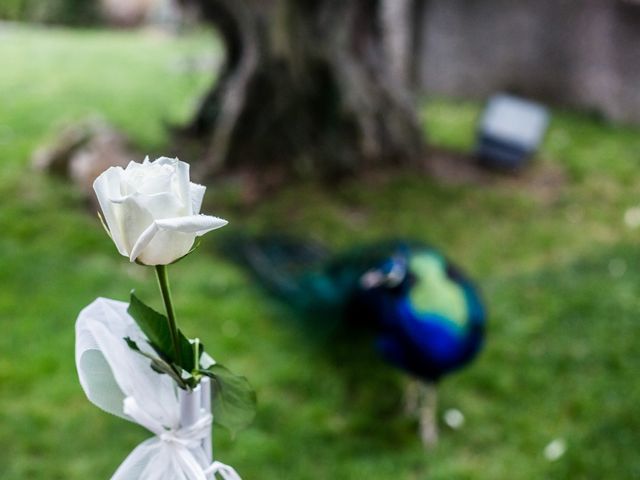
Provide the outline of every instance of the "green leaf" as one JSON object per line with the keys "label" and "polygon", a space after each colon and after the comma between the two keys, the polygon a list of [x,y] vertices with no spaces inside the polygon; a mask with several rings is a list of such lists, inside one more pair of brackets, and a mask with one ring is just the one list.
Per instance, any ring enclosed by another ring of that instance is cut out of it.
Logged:
{"label": "green leaf", "polygon": [[255,416],[257,400],[254,391],[245,377],[236,375],[220,364],[215,364],[207,369],[199,371],[212,379],[212,406],[214,422],[230,431],[233,436],[252,422]]}
{"label": "green leaf", "polygon": [[184,379],[182,379],[178,371],[171,365],[161,358],[149,354],[141,350],[135,342],[130,337],[125,337],[124,340],[131,349],[143,356],[151,360],[150,366],[156,373],[169,375],[181,388],[186,388],[187,385]]}
{"label": "green leaf", "polygon": [[147,337],[151,346],[164,360],[177,365],[188,372],[192,372],[195,366],[193,347],[187,338],[178,329],[178,339],[180,343],[180,358],[178,359],[174,350],[167,318],[165,316],[149,307],[136,297],[132,291],[131,296],[130,304],[127,311],[134,319],[142,331]]}

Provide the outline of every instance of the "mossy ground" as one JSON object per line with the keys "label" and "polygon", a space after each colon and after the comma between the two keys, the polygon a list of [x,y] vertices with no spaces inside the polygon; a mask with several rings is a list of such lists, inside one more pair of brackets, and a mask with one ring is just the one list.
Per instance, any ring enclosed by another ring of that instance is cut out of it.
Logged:
{"label": "mossy ground", "polygon": [[[250,378],[259,395],[256,423],[233,440],[223,431],[216,431],[215,447],[219,459],[236,466],[246,479],[587,479],[640,477],[639,351],[640,231],[624,223],[625,212],[640,203],[640,131],[570,112],[554,111],[550,130],[536,164],[518,179],[503,177],[488,183],[452,184],[399,171],[329,189],[313,183],[288,187],[249,209],[212,187],[205,210],[231,220],[227,229],[280,229],[312,235],[337,247],[383,236],[407,236],[431,242],[465,267],[480,284],[492,313],[486,349],[472,367],[446,380],[441,387],[441,409],[460,408],[467,420],[458,432],[443,426],[439,448],[426,454],[416,438],[416,424],[402,415],[402,376],[367,354],[337,365],[326,352],[309,344],[287,309],[265,295],[241,270],[214,252],[216,232],[205,237],[201,251],[172,268],[173,292],[184,331],[201,336],[214,357]],[[61,125],[98,111],[132,137],[140,149],[159,156],[166,147],[165,124],[184,121],[212,78],[193,59],[217,53],[211,38],[203,34],[175,39],[151,34],[32,29],[1,26],[0,33],[0,321],[0,473],[2,480],[107,478],[147,431],[97,410],[83,395],[75,373],[73,324],[79,310],[99,295],[125,300],[131,288],[159,306],[152,271],[130,264],[116,252],[95,217],[88,215],[79,194],[64,181],[33,172],[29,165],[30,152]],[[472,147],[479,105],[434,99],[425,103],[425,125],[433,144],[465,151]],[[553,463],[544,458],[543,448],[557,437],[566,440],[567,453]],[[547,171],[559,172],[561,181],[536,189],[536,180]]]}

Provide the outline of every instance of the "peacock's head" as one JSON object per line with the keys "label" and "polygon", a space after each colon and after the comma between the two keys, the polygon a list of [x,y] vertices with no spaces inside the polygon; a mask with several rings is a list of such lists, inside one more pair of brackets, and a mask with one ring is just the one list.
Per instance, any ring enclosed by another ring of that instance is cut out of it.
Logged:
{"label": "peacock's head", "polygon": [[407,253],[402,249],[395,252],[389,257],[383,260],[378,266],[366,271],[360,278],[360,286],[363,290],[368,291],[375,289],[384,289],[391,292],[406,293],[413,283],[413,275],[409,269],[409,262]]}

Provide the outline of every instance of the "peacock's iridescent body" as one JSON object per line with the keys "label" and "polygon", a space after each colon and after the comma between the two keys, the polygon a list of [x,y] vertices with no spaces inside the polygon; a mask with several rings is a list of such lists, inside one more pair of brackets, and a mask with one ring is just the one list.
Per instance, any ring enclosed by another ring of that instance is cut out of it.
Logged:
{"label": "peacock's iridescent body", "polygon": [[[394,249],[389,258],[383,261],[382,267],[376,267],[364,274],[350,301],[349,311],[363,320],[372,322],[376,333],[376,347],[383,357],[394,365],[426,381],[438,381],[442,376],[462,367],[472,360],[479,351],[483,342],[486,317],[484,306],[474,285],[437,251],[429,247],[416,245],[410,246],[401,244]],[[397,279],[387,278],[396,270]],[[379,275],[383,278],[372,278]]]}
{"label": "peacock's iridescent body", "polygon": [[[430,385],[434,384],[444,376],[465,366],[475,358],[482,346],[485,334],[486,310],[477,288],[462,272],[435,249],[421,243],[405,241],[382,242],[359,247],[338,255],[332,255],[317,245],[281,237],[267,237],[234,243],[235,247],[242,246],[242,259],[265,285],[291,305],[305,312],[310,317],[321,318],[324,326],[337,322],[373,332],[375,348],[387,362]],[[423,441],[430,443],[426,429],[436,427],[423,424]]]}

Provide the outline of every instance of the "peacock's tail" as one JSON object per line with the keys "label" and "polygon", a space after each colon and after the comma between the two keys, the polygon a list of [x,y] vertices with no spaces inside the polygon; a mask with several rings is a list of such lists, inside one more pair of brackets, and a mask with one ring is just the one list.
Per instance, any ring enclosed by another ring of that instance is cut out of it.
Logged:
{"label": "peacock's tail", "polygon": [[311,315],[343,314],[348,302],[360,285],[361,276],[373,266],[377,264],[390,254],[399,243],[394,241],[380,242],[374,245],[357,247],[335,256],[320,243],[298,239],[284,235],[268,235],[258,236],[236,235],[225,239],[223,248],[227,256],[249,270],[262,286],[294,308]]}

